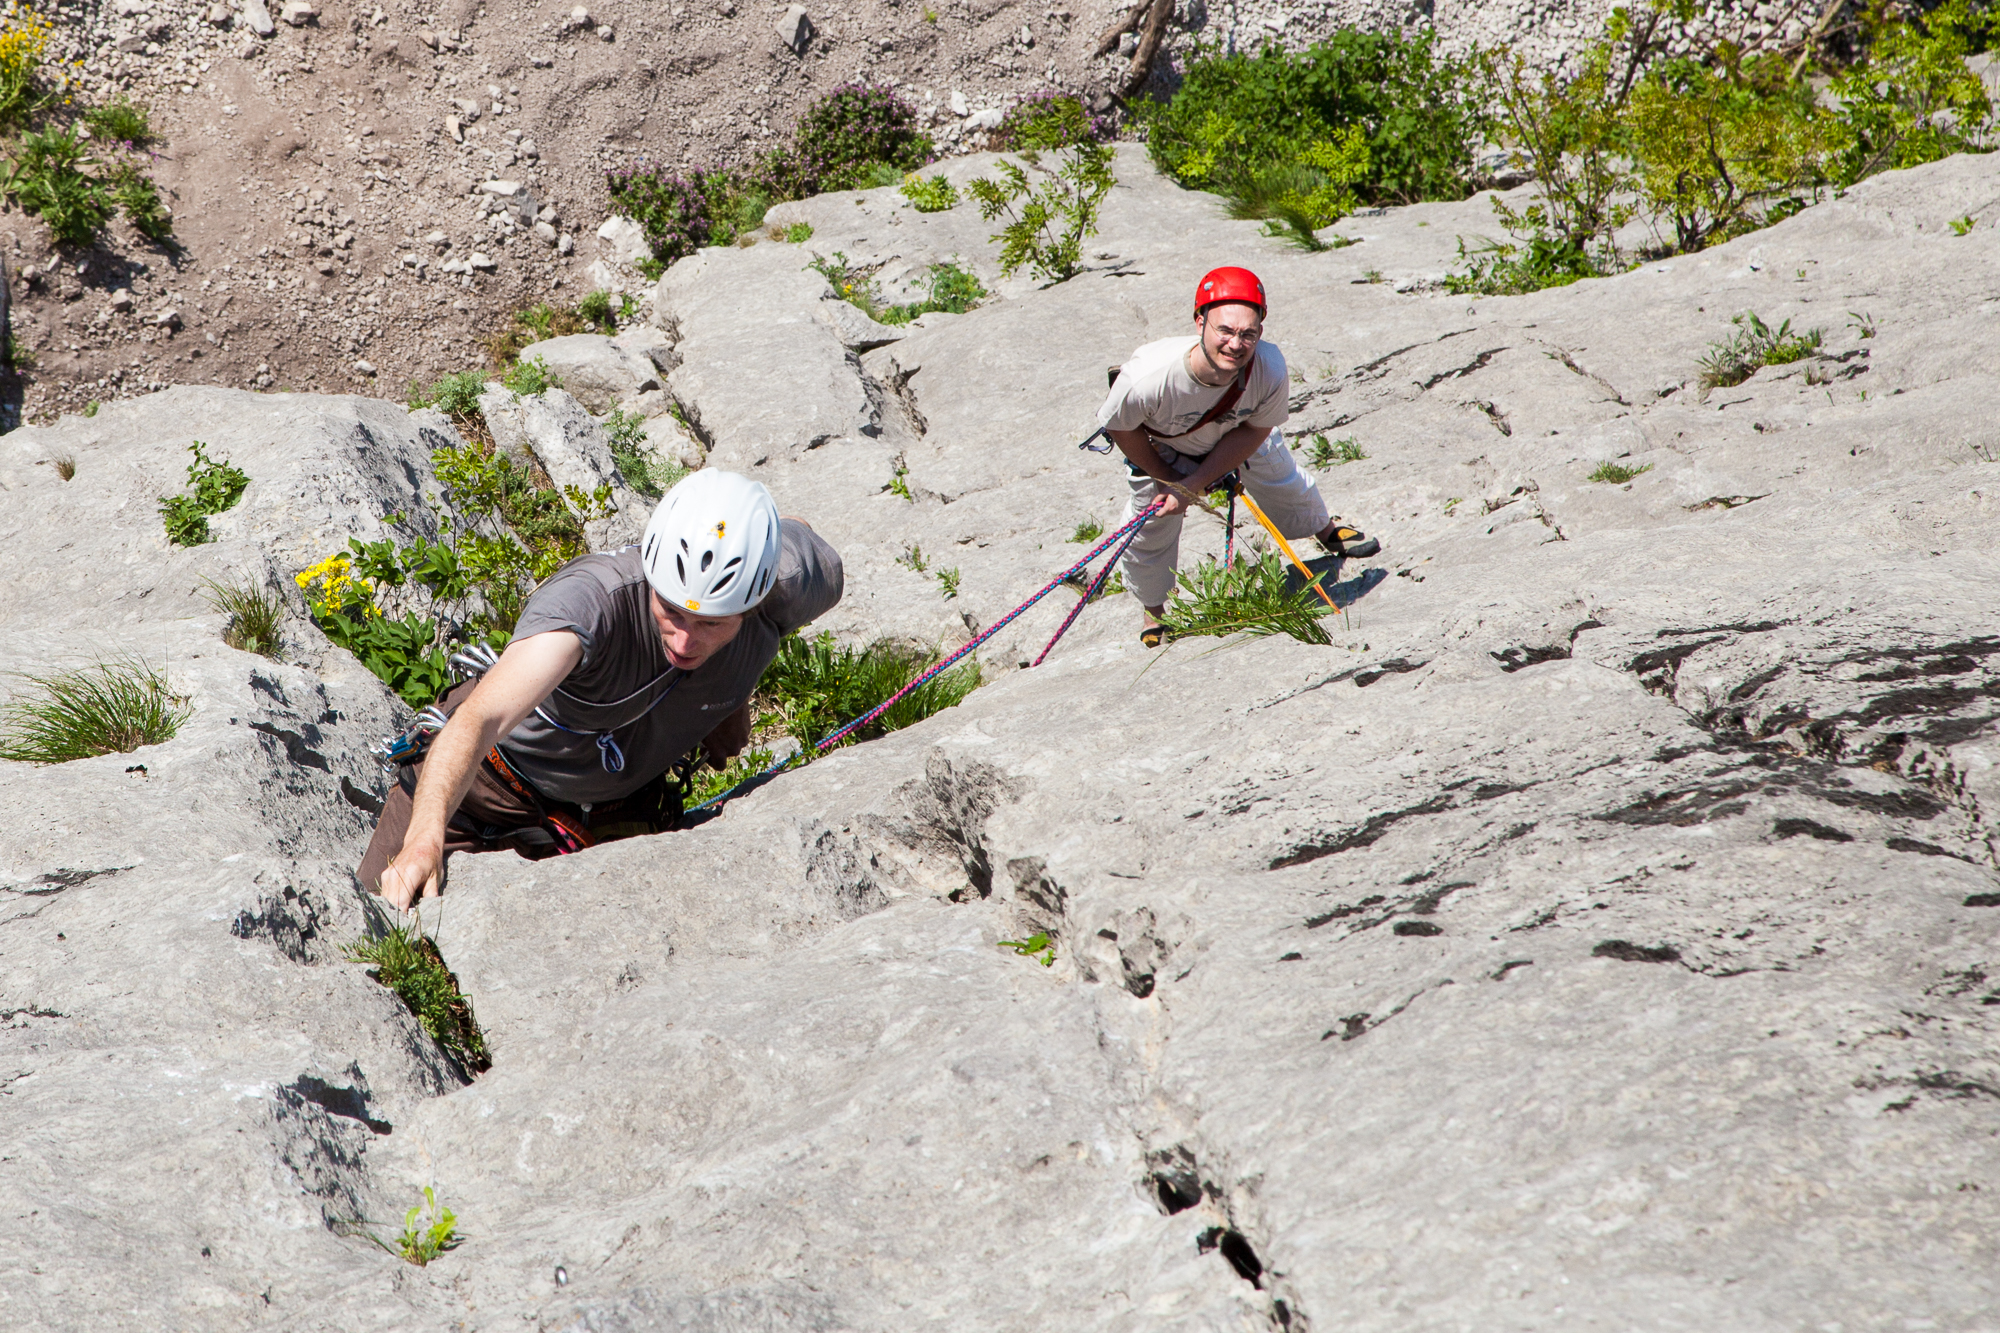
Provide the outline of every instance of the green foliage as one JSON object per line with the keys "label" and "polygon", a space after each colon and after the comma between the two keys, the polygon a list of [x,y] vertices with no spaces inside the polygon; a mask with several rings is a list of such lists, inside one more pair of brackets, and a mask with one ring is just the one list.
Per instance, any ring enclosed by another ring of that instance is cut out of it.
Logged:
{"label": "green foliage", "polygon": [[1322,471],[1344,463],[1363,460],[1368,457],[1353,437],[1345,437],[1336,441],[1329,441],[1324,433],[1315,433],[1307,453],[1308,464],[1315,469]]}
{"label": "green foliage", "polygon": [[808,223],[801,222],[790,225],[785,229],[784,238],[787,243],[800,244],[810,239],[813,234],[813,227]]}
{"label": "green foliage", "polygon": [[418,1266],[424,1266],[443,1253],[456,1247],[460,1242],[455,1229],[455,1213],[438,1205],[433,1187],[425,1186],[423,1190],[424,1203],[421,1208],[414,1206],[408,1210],[397,1252],[407,1261]]}
{"label": "green foliage", "polygon": [[1585,479],[1590,482],[1622,485],[1653,469],[1653,464],[1646,464],[1635,468],[1622,465],[1612,461],[1607,460],[1601,462],[1598,467]]}
{"label": "green foliage", "polygon": [[[940,660],[936,652],[882,640],[861,649],[837,645],[829,632],[809,640],[797,634],[787,636],[759,685],[759,695],[776,722],[808,751],[817,740],[890,697]],[[934,677],[842,743],[872,739],[913,724],[962,701],[982,682],[977,662],[969,660]]]}
{"label": "green foliage", "polygon": [[1994,115],[1981,78],[1967,68],[1964,57],[1986,48],[2000,29],[2000,13],[1970,0],[1948,0],[1934,8],[1871,6],[1862,18],[1867,44],[1861,60],[1833,79],[1828,91],[1837,103],[1843,138],[1833,176],[1845,186],[1882,170],[1913,167],[1963,151],[1986,151]]}
{"label": "green foliage", "polygon": [[672,462],[651,460],[641,451],[645,440],[644,418],[637,413],[614,408],[603,422],[611,455],[626,481],[635,491],[652,499],[659,499],[676,484],[690,474],[688,469]]}
{"label": "green foliage", "polygon": [[612,308],[611,294],[607,291],[599,289],[590,292],[577,304],[576,312],[580,319],[596,326],[600,330],[608,333],[617,327],[617,318]]}
{"label": "green foliage", "polygon": [[187,477],[191,492],[173,497],[160,497],[159,504],[169,542],[176,545],[195,546],[209,541],[208,516],[225,512],[236,504],[249,483],[248,476],[225,459],[218,462],[208,459],[203,442],[195,441],[189,446],[196,460],[188,466]]}
{"label": "green foliage", "polygon": [[927,573],[928,562],[919,545],[914,544],[909,547],[894,561],[920,574]]}
{"label": "green foliage", "polygon": [[947,178],[940,174],[925,178],[916,173],[910,173],[902,183],[900,193],[920,214],[947,211],[958,205],[960,198],[957,190]]}
{"label": "green foliage", "polygon": [[108,198],[124,213],[133,228],[153,241],[166,241],[172,234],[172,218],[162,203],[157,185],[128,162],[120,164],[111,174]]}
{"label": "green foliage", "polygon": [[1817,328],[1794,334],[1788,318],[1775,328],[1770,327],[1752,310],[1731,318],[1738,331],[1725,341],[1712,342],[1702,360],[1700,382],[1704,392],[1717,387],[1730,387],[1745,382],[1763,366],[1794,363],[1816,354],[1822,343],[1823,330]]}
{"label": "green foliage", "polygon": [[932,141],[917,128],[916,112],[887,88],[858,84],[840,85],[808,109],[797,124],[791,145],[766,155],[759,174],[775,187],[771,192],[779,198],[794,199],[837,190],[861,188],[883,168],[894,169],[896,178],[878,183],[893,184],[903,173],[916,170],[935,157]]}
{"label": "green foliage", "polygon": [[214,610],[229,617],[223,633],[223,641],[233,648],[278,660],[284,607],[282,599],[261,585],[247,581],[236,584],[223,584],[211,579],[205,579],[206,599]]}
{"label": "green foliage", "polygon": [[691,809],[708,801],[761,774],[775,762],[774,752],[765,748],[749,749],[718,770],[705,766],[697,770],[691,780],[684,800],[686,808]]}
{"label": "green foliage", "polygon": [[0,35],[0,130],[24,125],[53,100],[53,95],[43,93],[38,86],[39,70],[54,28],[51,21],[22,6],[11,12]]}
{"label": "green foliage", "polygon": [[79,670],[24,677],[31,690],[16,694],[0,711],[0,759],[40,764],[54,764],[111,753],[128,752],[170,740],[194,712],[187,697],[173,693],[164,675],[137,659],[96,664]]}
{"label": "green foliage", "polygon": [[412,411],[432,406],[461,425],[480,419],[478,401],[489,383],[481,371],[468,370],[445,375],[433,382],[428,389],[420,389],[413,383],[406,403]]}
{"label": "green foliage", "polygon": [[456,976],[449,971],[434,941],[417,929],[395,925],[380,937],[358,940],[343,947],[346,960],[372,966],[369,976],[396,994],[439,1046],[476,1072],[491,1068],[491,1057],[468,1000],[461,993]]}
{"label": "green foliage", "polygon": [[60,244],[79,247],[91,245],[117,210],[105,183],[86,170],[98,166],[70,126],[56,130],[24,134],[5,178],[5,189],[28,214],[40,217]]}
{"label": "green foliage", "polygon": [[1068,541],[1078,544],[1092,544],[1101,537],[1104,531],[1102,524],[1093,519],[1086,519],[1078,524]]}
{"label": "green foliage", "polygon": [[957,567],[938,569],[936,576],[940,584],[942,596],[946,600],[956,599],[960,584],[960,572]]}
{"label": "green foliage", "polygon": [[899,464],[886,488],[889,492],[902,498],[907,502],[914,503],[914,497],[907,484],[907,468]]}
{"label": "green foliage", "polygon": [[1102,141],[1111,138],[1111,127],[1090,114],[1081,101],[1073,95],[1046,90],[1023,100],[1008,110],[990,138],[990,147],[1003,151],[1026,152],[1060,150],[1083,142]]}
{"label": "green foliage", "polygon": [[1863,340],[1870,339],[1876,336],[1877,326],[1871,314],[1849,311],[1849,326],[1856,329],[1858,338]]}
{"label": "green foliage", "polygon": [[[1464,198],[1472,187],[1472,147],[1483,135],[1468,65],[1435,56],[1430,32],[1413,36],[1343,30],[1322,44],[1293,53],[1271,44],[1255,55],[1202,47],[1189,58],[1183,83],[1171,100],[1138,108],[1150,152],[1159,169],[1183,185],[1247,201],[1283,192],[1289,175],[1291,191],[1308,195],[1331,186],[1377,204]],[[1317,180],[1313,157],[1332,162],[1345,181]],[[1364,142],[1355,146],[1348,132],[1357,130]]]}
{"label": "green foliage", "polygon": [[1527,236],[1524,244],[1489,242],[1468,252],[1462,237],[1458,243],[1459,259],[1468,263],[1464,272],[1445,275],[1445,287],[1453,295],[1513,295],[1567,285],[1584,278],[1599,276],[1599,270],[1581,244],[1543,234]]}
{"label": "green foliage", "polygon": [[1969,234],[1976,224],[1977,219],[1973,215],[1969,214],[1950,220],[1950,225],[1955,236],[1963,236]]}
{"label": "green foliage", "polygon": [[122,97],[117,101],[104,106],[86,109],[82,119],[89,128],[93,139],[101,142],[120,143],[132,148],[144,147],[153,140],[148,107],[132,103]]}
{"label": "green foliage", "polygon": [[1024,266],[1049,283],[1063,282],[1080,270],[1083,239],[1096,234],[1098,207],[1116,180],[1111,172],[1112,150],[1101,144],[1085,141],[1066,151],[1060,166],[1039,186],[1032,186],[1019,164],[1001,161],[999,181],[983,178],[971,181],[969,189],[986,221],[1005,220],[1001,231],[990,238],[1003,243],[999,264],[1009,278]]}
{"label": "green foliage", "polygon": [[902,325],[930,312],[965,313],[989,295],[975,274],[952,260],[930,265],[925,281],[928,294],[919,301],[894,305],[871,312],[880,322],[894,326]]}
{"label": "green foliage", "polygon": [[504,368],[513,364],[521,350],[535,342],[583,332],[584,318],[577,308],[557,307],[545,301],[515,311],[501,331],[488,338],[484,346],[493,364]]}
{"label": "green foliage", "polygon": [[501,382],[506,389],[519,396],[536,396],[562,386],[562,379],[552,371],[543,358],[537,356],[515,361],[503,374]]}
{"label": "green foliage", "polygon": [[1329,645],[1332,641],[1319,621],[1328,608],[1309,584],[1292,589],[1287,565],[1274,552],[1256,561],[1240,558],[1229,568],[1208,560],[1178,574],[1178,587],[1161,620],[1171,639],[1200,636],[1221,637],[1240,632],[1256,636],[1283,633],[1308,644]]}
{"label": "green foliage", "polygon": [[1046,967],[1052,966],[1055,959],[1054,945],[1046,931],[1035,934],[1024,940],[1002,940],[997,942],[998,947],[1012,949],[1017,956],[1032,957]]}

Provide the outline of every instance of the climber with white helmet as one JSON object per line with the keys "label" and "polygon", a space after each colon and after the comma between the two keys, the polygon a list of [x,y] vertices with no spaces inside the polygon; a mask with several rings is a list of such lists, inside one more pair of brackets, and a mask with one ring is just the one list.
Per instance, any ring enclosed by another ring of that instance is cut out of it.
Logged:
{"label": "climber with white helmet", "polygon": [[1289,540],[1313,536],[1330,556],[1364,558],[1380,553],[1380,543],[1331,516],[1314,480],[1300,471],[1278,428],[1288,417],[1288,376],[1283,353],[1261,337],[1267,305],[1263,283],[1248,269],[1224,266],[1207,273],[1198,284],[1194,312],[1197,335],[1167,338],[1141,346],[1124,362],[1098,415],[1101,426],[1127,459],[1131,494],[1125,517],[1129,523],[1164,494],[1162,510],[1140,530],[1123,559],[1124,580],[1143,608],[1141,642],[1156,647],[1165,635],[1159,623],[1174,585],[1182,517],[1191,503],[1235,473],[1242,487]]}
{"label": "climber with white helmet", "polygon": [[750,696],[784,636],[826,613],[843,595],[840,556],[801,519],[781,517],[765,486],[733,473],[704,469],[678,483],[658,505],[639,545],[572,560],[533,592],[517,620],[513,638],[475,685],[463,684],[447,696],[450,718],[389,794],[357,877],[399,909],[442,891],[447,853],[511,849],[534,859],[672,823],[664,809],[667,771],[698,746],[718,766],[748,743]]}

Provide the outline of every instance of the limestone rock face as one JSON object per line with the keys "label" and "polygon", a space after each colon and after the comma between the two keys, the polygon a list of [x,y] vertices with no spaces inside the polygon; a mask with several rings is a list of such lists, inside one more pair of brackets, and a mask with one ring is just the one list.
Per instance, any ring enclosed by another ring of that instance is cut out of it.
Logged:
{"label": "limestone rock face", "polygon": [[631,490],[617,469],[601,426],[575,397],[559,388],[537,395],[517,395],[495,384],[480,395],[479,408],[497,447],[520,463],[531,459],[545,470],[558,489],[574,487],[588,498],[601,486],[610,485],[615,511],[611,517],[593,520],[584,526],[591,550],[612,549],[637,539],[651,510],[646,500]]}
{"label": "limestone rock face", "polygon": [[[1088,609],[1043,666],[1025,669],[1075,602],[1058,589],[980,650],[987,683],[953,711],[786,774],[694,828],[545,861],[462,857],[425,917],[490,1037],[494,1067],[470,1082],[338,946],[368,929],[370,904],[348,873],[383,785],[362,751],[400,712],[371,676],[296,623],[282,664],[222,649],[198,579],[246,571],[276,584],[399,511],[435,524],[427,442],[445,423],[384,403],[182,389],[0,439],[0,538],[15,568],[0,598],[0,673],[140,652],[165,662],[196,713],[170,744],[44,769],[0,762],[10,837],[0,848],[0,1308],[20,1327],[1165,1330],[1984,1327],[2000,1242],[1996,932],[2000,926],[2000,456],[2000,333],[1984,310],[2000,234],[1947,225],[1994,197],[1996,162],[1970,156],[1885,176],[1715,250],[1520,298],[1445,295],[1458,237],[1491,228],[1488,199],[1389,210],[1341,224],[1358,245],[1302,255],[1154,175],[1127,147],[1084,273],[1052,288],[1003,277],[973,209],[919,216],[885,190],[783,205],[814,239],[701,252],[657,284],[658,364],[712,462],[758,478],[844,554],[848,595],[815,629],[957,647],[1083,556],[1079,526],[1118,527],[1123,467],[1080,450],[1113,367],[1143,342],[1188,333],[1193,281],[1222,256],[1254,266],[1273,297],[1266,330],[1292,370],[1288,438],[1337,513],[1385,541],[1384,557],[1338,569],[1331,647],[1248,637],[1142,651],[1129,598]],[[970,266],[994,298],[862,354],[841,342],[806,260],[839,251],[900,301],[936,262]],[[166,548],[154,497],[176,491],[192,437],[253,475],[210,547]],[[1699,363],[1743,311],[1825,333],[1818,355],[1703,392]],[[457,1213],[466,1242],[421,1270],[344,1231],[353,1218],[398,1220],[427,1184]],[[1183,529],[1182,565],[1221,554],[1220,522],[1198,514]],[[1008,946],[1043,933],[1051,965]],[[992,159],[943,166],[959,185]]]}
{"label": "limestone rock face", "polygon": [[520,350],[523,358],[541,358],[561,379],[563,388],[594,414],[602,414],[645,391],[662,387],[658,369],[646,354],[619,345],[606,335],[577,334],[539,341]]}

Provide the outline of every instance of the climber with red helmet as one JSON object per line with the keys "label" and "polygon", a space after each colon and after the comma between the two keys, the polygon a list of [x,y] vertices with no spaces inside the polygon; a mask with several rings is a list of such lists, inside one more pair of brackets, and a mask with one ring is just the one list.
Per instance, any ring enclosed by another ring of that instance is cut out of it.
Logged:
{"label": "climber with red helmet", "polygon": [[1129,546],[1122,564],[1125,582],[1143,607],[1142,643],[1157,647],[1164,634],[1159,622],[1174,584],[1182,519],[1190,504],[1235,472],[1244,488],[1289,540],[1313,536],[1329,555],[1362,558],[1379,554],[1380,542],[1330,516],[1315,481],[1300,471],[1278,428],[1288,417],[1288,371],[1281,351],[1262,337],[1267,304],[1263,284],[1249,269],[1222,266],[1204,275],[1197,287],[1194,314],[1197,335],[1167,338],[1141,346],[1124,362],[1097,417],[1127,461],[1132,493],[1125,519],[1135,518],[1164,493],[1167,503]]}

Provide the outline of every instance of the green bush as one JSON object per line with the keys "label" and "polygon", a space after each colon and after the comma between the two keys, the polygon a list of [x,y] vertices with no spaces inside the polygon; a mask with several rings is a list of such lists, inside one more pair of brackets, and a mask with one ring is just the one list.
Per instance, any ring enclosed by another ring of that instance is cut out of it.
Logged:
{"label": "green bush", "polygon": [[112,173],[108,197],[124,214],[134,229],[155,242],[168,240],[172,233],[172,218],[162,203],[157,185],[129,163],[121,163]]}
{"label": "green bush", "polygon": [[957,190],[945,176],[939,174],[924,179],[917,173],[911,173],[903,180],[900,193],[920,214],[947,211],[958,205],[960,198]]}
{"label": "green bush", "polygon": [[124,145],[130,148],[144,147],[153,139],[148,108],[134,104],[122,98],[106,106],[90,108],[84,112],[83,121],[90,129],[93,140]]}
{"label": "green bush", "polygon": [[434,942],[419,930],[398,925],[377,938],[359,940],[345,946],[343,952],[348,961],[372,966],[370,977],[395,993],[439,1045],[476,1073],[491,1067],[491,1057],[470,1005]]}
{"label": "green bush", "polygon": [[1005,220],[1001,231],[990,239],[1002,242],[1001,269],[1009,277],[1025,266],[1049,283],[1063,282],[1081,269],[1082,240],[1097,233],[1098,206],[1116,181],[1111,171],[1112,151],[1102,144],[1086,142],[1067,150],[1059,167],[1039,186],[1032,186],[1020,166],[1007,160],[999,163],[1000,181],[983,178],[971,181],[969,189],[986,221]]}
{"label": "green bush", "polygon": [[989,295],[975,274],[952,261],[930,265],[925,281],[927,293],[920,301],[888,306],[874,316],[886,325],[903,325],[926,313],[939,312],[958,314],[966,313]]}
{"label": "green bush", "polygon": [[6,190],[28,214],[40,217],[60,244],[82,247],[92,244],[117,210],[106,184],[84,170],[97,165],[71,127],[23,135],[16,155],[6,171]]}
{"label": "green bush", "polygon": [[1988,47],[2000,29],[2000,12],[1965,0],[1948,0],[1932,9],[1870,6],[1862,18],[1868,39],[1860,60],[1833,80],[1829,91],[1837,102],[1842,138],[1833,175],[1844,186],[1882,170],[1913,167],[1963,151],[1986,151],[1991,145],[1992,108],[1981,78],[1966,67],[1965,57]]}
{"label": "green bush", "polygon": [[1021,101],[1007,111],[1001,123],[992,133],[988,146],[1001,151],[1044,151],[1062,149],[1087,141],[1103,142],[1113,137],[1109,122],[1093,116],[1076,96],[1044,89]]}
{"label": "green bush", "polygon": [[1717,387],[1732,387],[1746,381],[1763,366],[1795,363],[1817,353],[1823,341],[1823,330],[1817,328],[1799,333],[1792,332],[1789,318],[1774,329],[1766,324],[1753,310],[1731,318],[1738,330],[1728,341],[1711,343],[1701,362],[1700,383],[1704,392]]}
{"label": "green bush", "polygon": [[615,408],[604,420],[609,449],[620,472],[632,489],[652,499],[659,499],[676,484],[690,474],[689,469],[672,462],[652,461],[641,451],[645,438],[643,416]]}
{"label": "green bush", "polygon": [[1247,198],[1257,177],[1286,168],[1311,165],[1307,154],[1317,145],[1344,144],[1345,132],[1357,128],[1365,137],[1365,171],[1350,182],[1361,199],[1381,204],[1464,198],[1473,185],[1472,147],[1483,135],[1469,65],[1435,56],[1430,32],[1415,36],[1342,30],[1324,43],[1293,53],[1271,44],[1255,55],[1203,48],[1189,58],[1183,83],[1171,99],[1137,108],[1155,164],[1182,185]]}
{"label": "green bush", "polygon": [[509,391],[520,396],[536,396],[562,386],[562,380],[551,369],[543,358],[537,356],[515,361],[502,376],[501,383]]}
{"label": "green bush", "polygon": [[[915,679],[939,660],[938,653],[883,641],[859,649],[837,645],[830,632],[809,640],[797,634],[787,636],[759,685],[760,701],[772,718],[806,750],[825,735],[875,707]],[[913,724],[962,701],[982,682],[977,662],[968,660],[935,677],[873,722],[844,740],[843,744],[872,739]]]}
{"label": "green bush", "polygon": [[612,305],[611,295],[607,290],[592,290],[577,304],[576,313],[584,321],[596,325],[598,329],[607,333],[615,329],[617,321]]}
{"label": "green bush", "polygon": [[1321,471],[1349,462],[1366,460],[1367,456],[1354,437],[1345,437],[1331,442],[1324,433],[1316,433],[1311,437],[1312,443],[1307,452],[1307,459],[1310,466]]}
{"label": "green bush", "polygon": [[203,442],[195,441],[189,446],[196,460],[188,466],[187,477],[191,492],[176,497],[160,497],[159,503],[169,543],[183,546],[201,545],[209,540],[208,517],[228,510],[237,503],[249,483],[248,476],[225,459],[218,462],[208,459]]}
{"label": "green bush", "polygon": [[128,752],[170,740],[193,712],[187,698],[173,693],[164,675],[138,660],[101,663],[79,670],[25,678],[33,692],[14,696],[0,711],[0,759],[41,764],[59,763],[111,753]]}
{"label": "green bush", "polygon": [[1178,586],[1161,619],[1171,639],[1202,636],[1222,637],[1237,633],[1263,636],[1281,632],[1308,644],[1329,645],[1332,641],[1320,621],[1329,609],[1310,585],[1291,587],[1289,566],[1274,552],[1255,561],[1240,557],[1230,568],[1209,560],[1177,575]]}
{"label": "green bush", "polygon": [[484,373],[468,370],[445,375],[433,382],[428,389],[420,389],[413,383],[406,403],[411,410],[433,407],[459,423],[479,419],[478,401],[486,389],[488,382]]}

